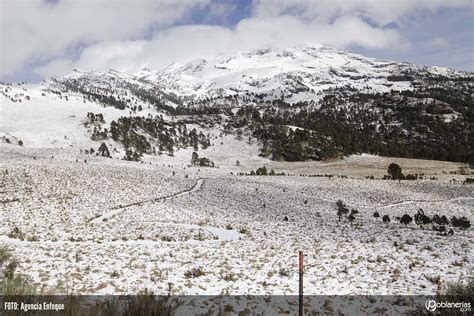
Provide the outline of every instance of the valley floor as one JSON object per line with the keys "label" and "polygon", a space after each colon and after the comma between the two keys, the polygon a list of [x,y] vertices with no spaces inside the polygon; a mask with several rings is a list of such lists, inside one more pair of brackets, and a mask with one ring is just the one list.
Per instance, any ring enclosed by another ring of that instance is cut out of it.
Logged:
{"label": "valley floor", "polygon": [[[305,251],[305,294],[435,294],[445,283],[472,278],[474,257],[472,244],[474,229],[456,230],[453,237],[440,236],[429,227],[421,228],[413,223],[407,226],[395,222],[395,217],[407,213],[413,216],[420,207],[429,215],[464,216],[473,222],[474,187],[460,183],[466,176],[449,174],[458,169],[458,165],[449,163],[385,158],[363,155],[325,163],[268,163],[267,167],[291,176],[239,176],[235,173],[261,167],[260,162],[254,166],[203,168],[189,167],[185,161],[163,165],[159,160],[140,163],[65,153],[59,150],[31,149],[4,145],[0,149],[0,245],[10,246],[21,264],[19,269],[39,285],[61,292],[84,294],[114,294],[135,293],[147,287],[157,293],[167,293],[170,283],[173,294],[296,294],[298,290],[297,255],[299,250]],[[400,162],[411,172],[425,173],[425,179],[412,181],[368,180],[366,176],[382,177],[390,161]],[[352,225],[347,220],[337,221],[335,203],[339,199],[360,212]],[[387,225],[372,216],[375,211],[391,216],[392,222]],[[308,177],[307,174],[340,174],[348,177]]]}

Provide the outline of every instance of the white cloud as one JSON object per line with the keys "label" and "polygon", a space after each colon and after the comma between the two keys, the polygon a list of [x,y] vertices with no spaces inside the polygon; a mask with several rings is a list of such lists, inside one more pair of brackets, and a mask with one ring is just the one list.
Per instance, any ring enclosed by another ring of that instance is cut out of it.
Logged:
{"label": "white cloud", "polygon": [[234,3],[230,0],[222,0],[218,2],[213,2],[207,7],[208,11],[208,18],[210,18],[215,19],[219,21],[224,22],[236,11],[237,7],[235,3]]}
{"label": "white cloud", "polygon": [[[150,67],[163,67],[175,61],[181,62],[200,57],[267,47],[286,47],[317,42],[341,48],[359,46],[367,49],[399,51],[414,47],[401,35],[402,30],[383,26],[394,22],[403,26],[405,19],[414,19],[423,12],[433,12],[444,7],[461,7],[470,5],[472,0],[396,0],[254,0],[252,17],[242,20],[233,27],[213,25],[187,25],[170,27],[173,23],[186,21],[193,9],[198,8],[211,20],[225,20],[236,8],[236,0],[94,0],[60,0],[57,4],[35,3],[29,1],[1,0],[0,75],[4,76],[18,72],[26,65],[38,64],[32,71],[43,76],[56,76],[65,74],[75,68],[90,70],[116,69],[129,72],[146,64]],[[441,38],[435,38],[431,41],[425,40],[433,49],[449,48],[449,42]]]}
{"label": "white cloud", "polygon": [[430,40],[427,46],[431,47],[429,48],[440,49],[445,49],[450,47],[451,46],[450,42],[446,39],[438,37],[435,38],[431,40]]}
{"label": "white cloud", "polygon": [[43,76],[56,77],[58,77],[71,72],[72,69],[74,69],[75,65],[74,61],[70,59],[66,58],[55,58],[47,64],[39,67],[35,68],[35,72]]}
{"label": "white cloud", "polygon": [[0,70],[3,75],[10,74],[22,68],[26,62],[31,62],[65,54],[68,48],[77,44],[88,45],[104,41],[119,40],[142,37],[145,32],[151,29],[170,25],[187,14],[194,7],[208,4],[211,0],[127,0],[121,1],[111,0],[61,0],[56,3],[33,1],[2,0],[1,5],[0,44],[1,48],[0,61]]}
{"label": "white cloud", "polygon": [[[387,30],[374,28],[359,18],[353,17],[347,17],[339,18],[331,24],[315,22],[305,23],[292,16],[282,16],[269,18],[253,18],[243,20],[232,29],[216,26],[192,25],[173,27],[155,34],[151,40],[107,42],[93,45],[85,49],[78,60],[70,63],[70,69],[63,68],[64,74],[75,68],[79,68],[87,70],[106,70],[110,68],[125,71],[138,70],[145,64],[149,67],[164,67],[173,62],[183,62],[188,60],[205,56],[211,56],[221,53],[230,53],[268,47],[281,48],[294,46],[309,43],[324,43],[329,45],[343,48],[349,45],[357,45],[373,48],[393,48],[407,45],[395,30]],[[49,66],[41,67],[38,71],[43,75],[57,75],[57,64],[53,61],[50,66],[52,71],[48,71]]]}
{"label": "white cloud", "polygon": [[322,22],[329,22],[336,18],[349,15],[367,18],[380,26],[386,25],[393,22],[402,22],[406,17],[411,16],[425,12],[434,12],[442,8],[453,8],[472,7],[472,0],[384,0],[254,0],[254,12],[256,16],[264,17],[291,14],[299,17],[305,20],[316,20]]}

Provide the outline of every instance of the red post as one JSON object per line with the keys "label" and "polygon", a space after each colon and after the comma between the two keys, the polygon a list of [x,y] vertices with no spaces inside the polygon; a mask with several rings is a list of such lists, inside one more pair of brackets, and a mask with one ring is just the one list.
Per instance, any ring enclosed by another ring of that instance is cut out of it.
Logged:
{"label": "red post", "polygon": [[303,251],[299,251],[299,316],[303,316],[303,307],[304,309],[303,302]]}

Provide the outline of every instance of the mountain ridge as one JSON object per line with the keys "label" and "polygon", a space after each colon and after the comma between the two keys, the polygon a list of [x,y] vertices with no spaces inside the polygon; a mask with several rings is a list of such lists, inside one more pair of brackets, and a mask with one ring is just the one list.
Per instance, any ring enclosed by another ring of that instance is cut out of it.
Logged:
{"label": "mountain ridge", "polygon": [[[145,68],[137,72],[128,73],[111,70],[98,74],[120,74],[120,79],[145,82],[166,94],[173,95],[185,105],[221,99],[234,99],[239,103],[281,100],[291,104],[307,101],[318,101],[328,94],[332,94],[340,90],[352,89],[364,93],[383,93],[392,90],[413,90],[419,79],[425,76],[460,77],[470,77],[472,73],[454,70],[445,67],[417,65],[367,57],[318,44],[281,49],[266,49],[254,50],[232,54],[220,54],[206,58],[197,58],[184,63],[173,63],[161,69],[153,69]],[[78,79],[97,72],[81,72],[77,71],[58,79]]]}
{"label": "mountain ridge", "polygon": [[[49,78],[29,92],[25,86],[1,85],[3,113],[13,120],[24,117],[27,110],[53,124],[38,128],[50,144],[70,144],[68,135],[54,131],[66,120],[74,124],[60,130],[85,129],[92,142],[105,142],[113,148],[112,154],[128,160],[140,160],[147,155],[159,155],[189,148],[198,151],[214,146],[214,140],[225,135],[235,135],[243,147],[249,145],[258,146],[262,158],[291,161],[318,160],[360,153],[399,157],[457,161],[474,163],[474,105],[472,101],[474,74],[440,67],[427,67],[368,58],[323,46],[255,51],[230,55],[220,55],[212,59],[197,59],[184,64],[173,64],[160,70],[146,69],[134,74],[124,73],[115,70],[87,72],[78,70],[59,79]],[[25,134],[25,143],[35,142],[39,134],[30,132],[30,125],[24,125],[21,134],[9,133],[16,128],[13,121],[3,132],[18,137]],[[76,143],[89,143],[76,131]],[[56,112],[50,112],[49,107],[54,107]]]}

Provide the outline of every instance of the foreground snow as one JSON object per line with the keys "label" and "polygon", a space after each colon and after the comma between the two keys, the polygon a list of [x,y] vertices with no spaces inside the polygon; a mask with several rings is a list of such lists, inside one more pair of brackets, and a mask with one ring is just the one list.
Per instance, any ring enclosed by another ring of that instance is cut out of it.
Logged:
{"label": "foreground snow", "polygon": [[[344,170],[349,178],[300,176],[288,167],[286,171],[294,176],[254,177],[230,175],[237,167],[225,167],[202,170],[184,165],[142,164],[104,158],[88,158],[86,162],[75,152],[32,149],[2,145],[0,149],[0,163],[2,175],[0,199],[0,243],[11,246],[20,262],[20,270],[30,275],[37,284],[82,294],[135,293],[145,287],[159,293],[166,293],[171,282],[174,294],[296,294],[298,289],[297,269],[297,254],[300,249],[306,253],[305,294],[433,294],[445,283],[469,278],[472,274],[474,253],[472,248],[473,230],[457,231],[452,238],[437,235],[432,230],[392,223],[386,226],[371,216],[375,210],[394,218],[405,213],[414,214],[420,207],[429,215],[465,216],[473,220],[474,193],[471,186],[448,182],[457,175],[444,175],[454,164],[426,162],[432,175],[436,171],[438,180],[401,181],[365,180],[360,174],[370,175],[376,168],[361,169],[360,164],[375,165],[385,159],[366,155],[335,162],[339,171]],[[338,198],[359,211],[355,224],[338,222],[334,206]],[[332,166],[328,163],[307,163],[306,173],[326,173]],[[189,279],[184,273],[194,268],[201,268],[205,275]],[[23,240],[8,236],[15,226],[24,234]],[[274,164],[282,171],[286,164]]]}

